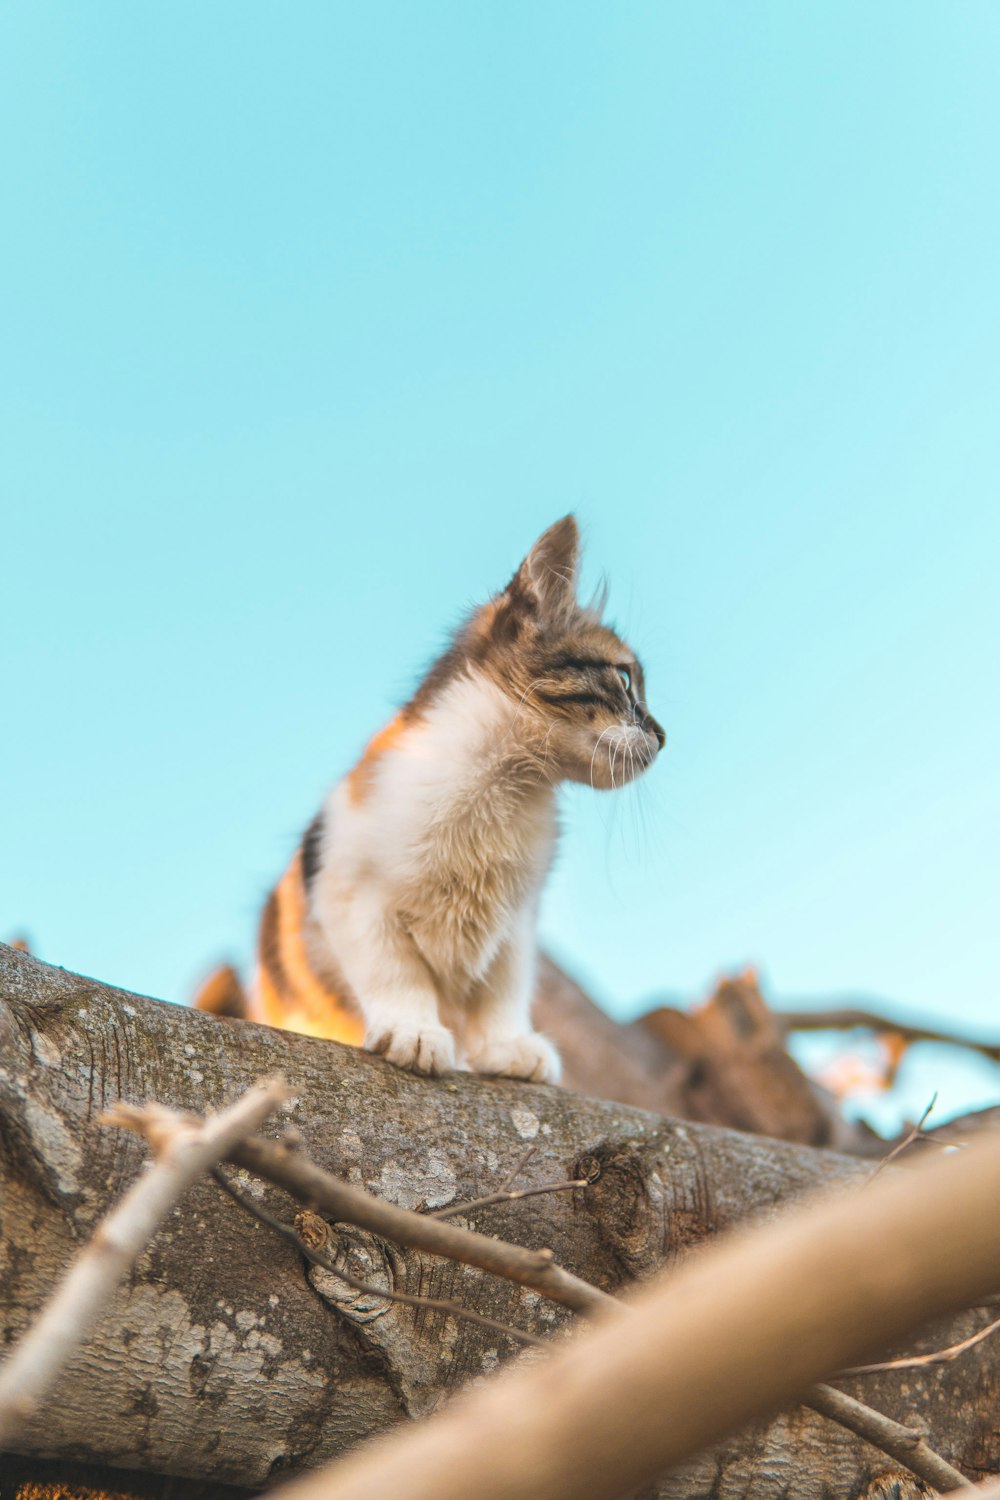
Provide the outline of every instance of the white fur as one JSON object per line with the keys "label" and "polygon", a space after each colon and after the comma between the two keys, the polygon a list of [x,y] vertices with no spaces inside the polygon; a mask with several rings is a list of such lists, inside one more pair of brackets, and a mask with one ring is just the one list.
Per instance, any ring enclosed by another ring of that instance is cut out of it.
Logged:
{"label": "white fur", "polygon": [[436,1074],[464,1061],[475,1071],[554,1081],[560,1070],[555,1048],[531,1028],[529,1009],[532,995],[537,901],[553,852],[556,830],[554,794],[532,747],[522,742],[518,706],[485,676],[469,669],[443,691],[425,714],[371,764],[371,784],[360,801],[354,802],[346,779],[326,799],[321,865],[311,887],[309,947],[321,967],[340,974],[366,1018],[366,1046],[403,1067]]}

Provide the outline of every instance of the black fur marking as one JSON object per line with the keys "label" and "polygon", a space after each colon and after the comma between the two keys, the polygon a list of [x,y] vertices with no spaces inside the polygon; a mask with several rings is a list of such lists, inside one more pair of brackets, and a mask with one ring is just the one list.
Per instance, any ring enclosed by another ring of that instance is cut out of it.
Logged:
{"label": "black fur marking", "polygon": [[319,870],[321,863],[321,848],[324,824],[324,816],[322,810],[311,822],[302,840],[302,866],[303,880],[307,893]]}
{"label": "black fur marking", "polygon": [[552,670],[574,670],[582,672],[587,672],[593,669],[617,670],[617,665],[613,662],[603,658],[583,657],[577,656],[570,652],[562,652],[552,657],[548,663]]}
{"label": "black fur marking", "polygon": [[595,691],[570,691],[562,693],[553,693],[538,689],[537,696],[541,699],[553,705],[572,704],[584,704],[604,706],[615,712],[620,710],[620,703],[607,694]]}

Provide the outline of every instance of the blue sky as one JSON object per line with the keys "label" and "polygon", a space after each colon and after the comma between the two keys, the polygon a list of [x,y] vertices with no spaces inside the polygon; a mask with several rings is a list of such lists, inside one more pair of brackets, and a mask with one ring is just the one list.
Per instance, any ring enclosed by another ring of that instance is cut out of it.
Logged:
{"label": "blue sky", "polygon": [[[609,573],[612,613],[645,659],[651,704],[671,739],[647,783],[615,800],[576,789],[566,797],[566,834],[543,914],[546,941],[620,1015],[656,994],[699,997],[722,970],[757,962],[775,1000],[864,992],[961,1028],[994,1029],[1000,719],[997,690],[1000,428],[999,13],[993,3],[556,3],[77,6],[13,0],[0,10],[0,237],[4,724],[0,926],[30,932],[41,956],[165,998],[182,998],[216,957],[248,958],[257,907],[324,792],[413,682],[463,608],[501,585],[542,527],[574,508],[587,536],[587,580]],[[941,1105],[998,1098],[997,1074],[927,1054],[906,1084],[915,1101],[943,1081]]]}

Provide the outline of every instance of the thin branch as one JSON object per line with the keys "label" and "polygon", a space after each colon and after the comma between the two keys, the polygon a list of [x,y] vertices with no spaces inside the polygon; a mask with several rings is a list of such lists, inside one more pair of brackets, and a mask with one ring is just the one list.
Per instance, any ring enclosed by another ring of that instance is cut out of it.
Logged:
{"label": "thin branch", "polygon": [[502,1192],[510,1189],[537,1151],[537,1145],[531,1144],[519,1159],[512,1170],[500,1185],[498,1191]]}
{"label": "thin branch", "polygon": [[1000,1043],[967,1037],[928,1026],[907,1024],[866,1009],[844,1007],[813,1011],[775,1011],[774,1017],[784,1031],[806,1031],[867,1029],[881,1034],[896,1033],[909,1043],[926,1041],[961,1047],[975,1051],[995,1062],[1000,1062]]}
{"label": "thin branch", "polygon": [[217,1167],[212,1173],[213,1179],[233,1201],[259,1221],[279,1234],[292,1244],[313,1264],[330,1272],[355,1290],[387,1300],[420,1308],[440,1311],[488,1328],[522,1344],[546,1347],[545,1340],[448,1300],[388,1290],[358,1278],[317,1246],[332,1239],[328,1225],[316,1215],[310,1215],[318,1228],[322,1224],[325,1233],[320,1235],[316,1246],[309,1244],[295,1228],[271,1213],[240,1192]]}
{"label": "thin branch", "polygon": [[590,1185],[586,1179],[574,1179],[517,1190],[500,1190],[491,1195],[464,1203],[459,1203],[432,1211],[425,1216],[439,1220],[459,1215],[463,1215],[482,1208],[545,1194],[579,1188],[584,1188]]}
{"label": "thin branch", "polygon": [[912,1127],[905,1137],[892,1148],[878,1163],[869,1177],[869,1182],[874,1181],[884,1169],[888,1165],[901,1154],[917,1139],[922,1135],[924,1125],[934,1108],[938,1097],[936,1090],[917,1123]]}
{"label": "thin branch", "polygon": [[918,1368],[949,1362],[986,1339],[1000,1328],[1000,1319],[996,1319],[978,1332],[963,1340],[944,1349],[882,1362],[851,1367],[837,1372],[837,1378],[859,1376],[901,1369]]}
{"label": "thin branch", "polygon": [[907,1427],[828,1385],[816,1385],[803,1399],[803,1404],[858,1435],[908,1469],[920,1479],[942,1493],[973,1487],[971,1483],[928,1445],[922,1433]]}
{"label": "thin branch", "polygon": [[350,1223],[405,1246],[472,1265],[525,1286],[578,1312],[591,1313],[601,1308],[619,1306],[614,1298],[557,1265],[550,1249],[529,1250],[389,1203],[322,1170],[300,1150],[289,1151],[280,1144],[255,1137],[240,1144],[227,1157],[231,1162],[284,1188],[289,1194],[336,1221]]}
{"label": "thin branch", "polygon": [[220,1114],[201,1120],[151,1105],[142,1110],[121,1102],[104,1116],[107,1122],[139,1130],[148,1140],[156,1158],[99,1225],[40,1314],[0,1370],[0,1447],[16,1433],[24,1419],[34,1412],[78,1347],[85,1341],[109,1299],[185,1189],[226,1155],[245,1136],[254,1132],[288,1095],[282,1080],[274,1078],[261,1083]]}

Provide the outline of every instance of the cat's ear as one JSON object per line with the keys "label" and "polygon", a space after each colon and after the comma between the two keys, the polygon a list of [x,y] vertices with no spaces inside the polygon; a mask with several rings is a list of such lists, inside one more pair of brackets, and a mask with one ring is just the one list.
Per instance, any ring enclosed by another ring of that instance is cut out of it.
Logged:
{"label": "cat's ear", "polygon": [[574,516],[570,514],[555,523],[540,536],[522,563],[508,590],[530,601],[543,619],[553,619],[570,612],[576,607],[580,546],[579,530]]}

